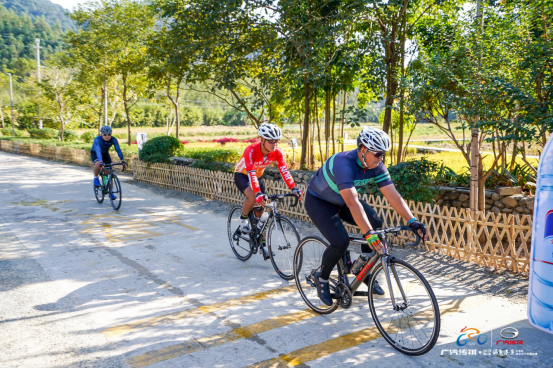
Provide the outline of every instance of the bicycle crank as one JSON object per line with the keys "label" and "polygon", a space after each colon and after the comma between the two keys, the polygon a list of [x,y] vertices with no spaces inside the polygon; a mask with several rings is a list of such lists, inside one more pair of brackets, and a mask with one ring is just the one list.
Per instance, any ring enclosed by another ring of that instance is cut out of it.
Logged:
{"label": "bicycle crank", "polygon": [[347,309],[351,307],[353,301],[353,297],[350,289],[345,284],[341,283],[339,283],[336,287],[336,295],[340,300],[340,305],[343,309]]}

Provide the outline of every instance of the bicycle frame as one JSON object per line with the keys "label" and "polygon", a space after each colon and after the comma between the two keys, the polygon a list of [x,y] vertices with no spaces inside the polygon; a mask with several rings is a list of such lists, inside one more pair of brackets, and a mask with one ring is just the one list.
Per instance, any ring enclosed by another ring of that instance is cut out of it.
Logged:
{"label": "bicycle frame", "polygon": [[[338,263],[338,280],[348,288],[352,296],[368,296],[368,292],[357,291],[360,286],[366,277],[372,273],[379,262],[382,266],[388,287],[392,305],[396,311],[403,310],[409,306],[404,290],[395,268],[390,262],[394,257],[389,255],[385,238],[381,236],[381,240],[383,247],[381,253],[377,253],[369,259],[355,277],[350,284],[348,276],[347,278],[346,268],[343,256]],[[390,277],[390,268],[399,288],[403,301],[401,306],[396,304],[396,298],[394,294]],[[398,227],[385,229],[377,232],[381,235],[392,234],[396,234],[402,230],[412,230],[408,227],[402,226]],[[366,240],[362,238],[358,238],[350,237],[350,243],[366,244]],[[414,243],[406,244],[409,246],[414,246],[420,242],[420,237],[415,233],[416,239]]]}

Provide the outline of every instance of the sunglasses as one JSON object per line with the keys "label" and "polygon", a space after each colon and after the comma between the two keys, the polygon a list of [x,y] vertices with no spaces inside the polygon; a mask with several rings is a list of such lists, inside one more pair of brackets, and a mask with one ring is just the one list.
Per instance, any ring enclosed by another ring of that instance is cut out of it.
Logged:
{"label": "sunglasses", "polygon": [[273,144],[278,144],[280,140],[266,140],[268,143]]}
{"label": "sunglasses", "polygon": [[102,134],[102,136],[107,136],[105,137],[110,136],[111,136],[111,134]]}
{"label": "sunglasses", "polygon": [[380,158],[385,156],[386,153],[384,152],[373,152],[373,154],[376,158]]}

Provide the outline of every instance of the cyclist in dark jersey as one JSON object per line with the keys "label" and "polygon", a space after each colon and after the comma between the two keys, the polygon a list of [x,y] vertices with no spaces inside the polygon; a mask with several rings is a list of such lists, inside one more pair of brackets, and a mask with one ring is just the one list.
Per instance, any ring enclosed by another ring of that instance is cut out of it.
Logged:
{"label": "cyclist in dark jersey", "polygon": [[[314,223],[330,244],[323,254],[321,268],[315,275],[315,280],[319,297],[325,304],[332,305],[328,279],[333,269],[346,250],[349,244],[349,236],[342,221],[358,226],[367,240],[367,245],[362,245],[362,252],[366,253],[373,249],[380,252],[383,246],[374,230],[382,227],[382,221],[374,209],[358,197],[356,189],[363,187],[370,181],[374,181],[395,211],[415,230],[426,239],[426,226],[416,219],[401,196],[397,191],[383,162],[385,154],[391,147],[390,140],[387,134],[381,130],[373,128],[363,128],[357,141],[357,149],[336,154],[329,158],[310,180],[306,192],[305,205],[307,212]],[[375,286],[372,293],[385,294],[379,286]]]}
{"label": "cyclist in dark jersey", "polygon": [[[112,128],[108,125],[101,127],[100,132],[102,134],[96,137],[91,148],[91,159],[94,164],[94,186],[100,186],[98,176],[105,164],[110,164],[112,163],[109,151],[112,145],[115,149],[124,166],[125,170],[127,165],[125,161],[116,138],[112,136]],[[115,197],[112,193],[111,197]]]}

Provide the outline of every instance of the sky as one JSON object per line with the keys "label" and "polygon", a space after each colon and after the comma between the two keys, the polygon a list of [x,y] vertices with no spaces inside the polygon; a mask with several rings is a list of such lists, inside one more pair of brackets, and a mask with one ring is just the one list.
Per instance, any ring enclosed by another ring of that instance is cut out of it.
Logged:
{"label": "sky", "polygon": [[60,5],[65,8],[69,10],[73,10],[78,4],[82,4],[89,0],[49,0],[52,2],[56,4]]}

